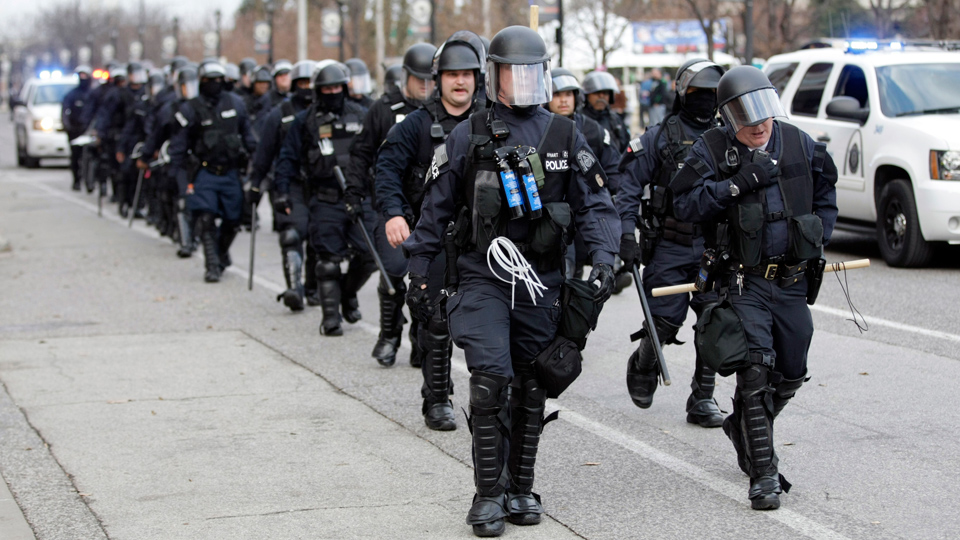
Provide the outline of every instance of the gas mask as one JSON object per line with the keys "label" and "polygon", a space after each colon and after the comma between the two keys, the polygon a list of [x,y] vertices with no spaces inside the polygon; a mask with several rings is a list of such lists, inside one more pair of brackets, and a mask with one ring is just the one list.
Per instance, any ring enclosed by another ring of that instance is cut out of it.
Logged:
{"label": "gas mask", "polygon": [[219,80],[213,79],[200,82],[199,93],[205,97],[212,98],[218,96],[222,89],[222,82]]}

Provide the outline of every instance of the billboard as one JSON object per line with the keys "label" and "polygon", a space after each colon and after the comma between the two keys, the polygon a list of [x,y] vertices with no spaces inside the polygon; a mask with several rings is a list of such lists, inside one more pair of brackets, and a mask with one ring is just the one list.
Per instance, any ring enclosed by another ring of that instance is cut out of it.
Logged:
{"label": "billboard", "polygon": [[[705,52],[707,45],[706,36],[699,21],[692,20],[661,20],[636,22],[632,22],[633,42],[633,51],[638,54],[655,53],[680,53]],[[714,50],[723,49],[726,45],[726,38],[727,20],[722,19],[715,22],[713,28]]]}

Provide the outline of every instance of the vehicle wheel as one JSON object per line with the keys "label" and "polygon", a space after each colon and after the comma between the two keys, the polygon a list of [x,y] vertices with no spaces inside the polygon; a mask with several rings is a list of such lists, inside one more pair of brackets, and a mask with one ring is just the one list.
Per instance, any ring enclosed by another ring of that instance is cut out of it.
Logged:
{"label": "vehicle wheel", "polygon": [[878,208],[877,229],[879,245],[884,260],[892,267],[914,267],[923,266],[930,262],[934,253],[933,245],[923,239],[920,228],[913,191],[909,182],[905,180],[895,180],[885,185],[881,193]]}

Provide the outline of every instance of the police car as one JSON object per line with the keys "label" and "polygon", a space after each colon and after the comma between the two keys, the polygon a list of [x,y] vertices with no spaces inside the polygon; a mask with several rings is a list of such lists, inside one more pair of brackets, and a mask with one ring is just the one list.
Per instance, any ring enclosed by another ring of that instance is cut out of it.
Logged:
{"label": "police car", "polygon": [[39,166],[40,158],[68,158],[70,154],[70,145],[61,120],[61,108],[64,97],[78,85],[78,78],[74,75],[62,76],[59,71],[43,71],[39,77],[28,80],[13,104],[13,109],[18,165],[31,168]]}
{"label": "police car", "polygon": [[905,267],[922,266],[930,261],[936,243],[960,244],[960,52],[952,52],[960,43],[847,41],[827,47],[803,50],[771,57],[764,70],[777,89],[790,121],[826,145],[838,168],[837,196],[839,211],[838,228],[875,230],[881,252],[888,265]]}

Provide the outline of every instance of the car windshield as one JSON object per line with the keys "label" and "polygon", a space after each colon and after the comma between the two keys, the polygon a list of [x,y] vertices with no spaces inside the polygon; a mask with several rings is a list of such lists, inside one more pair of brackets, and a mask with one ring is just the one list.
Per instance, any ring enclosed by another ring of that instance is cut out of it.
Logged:
{"label": "car windshield", "polygon": [[63,83],[65,84],[58,84],[38,85],[35,92],[33,100],[33,105],[57,104],[61,104],[66,94],[76,86],[75,84]]}
{"label": "car windshield", "polygon": [[915,115],[955,113],[960,112],[960,63],[939,63],[931,64],[893,65],[876,68],[882,114],[888,117],[895,117]]}

